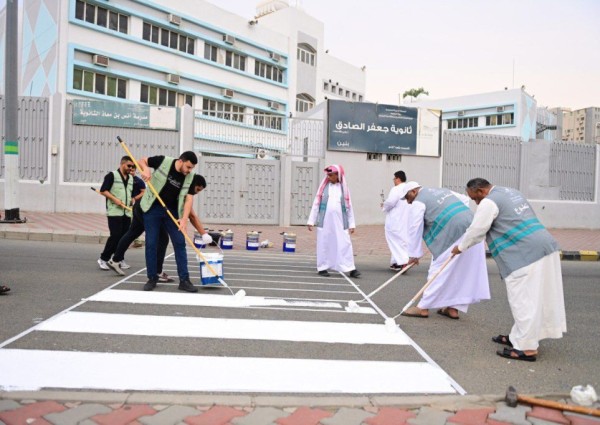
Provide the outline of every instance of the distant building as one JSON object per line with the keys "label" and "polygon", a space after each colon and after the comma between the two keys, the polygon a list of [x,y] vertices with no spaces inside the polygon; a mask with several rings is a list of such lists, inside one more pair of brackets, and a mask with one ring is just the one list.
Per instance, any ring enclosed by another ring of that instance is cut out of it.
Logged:
{"label": "distant building", "polygon": [[428,99],[406,104],[410,106],[426,107],[432,109],[442,109],[443,130],[471,131],[479,133],[503,135],[520,137],[525,142],[545,137],[538,136],[538,131],[542,132],[544,127],[554,128],[556,124],[551,115],[547,114],[543,111],[542,122],[538,121],[537,101],[522,88],[494,92],[441,99]]}
{"label": "distant building", "polygon": [[[171,107],[191,106],[201,118],[223,127],[223,135],[230,129],[285,134],[287,122],[284,118],[305,112],[328,97],[360,102],[365,96],[365,71],[333,57],[325,49],[324,24],[283,0],[269,0],[259,3],[255,17],[249,18],[236,15],[205,1],[161,0],[146,2],[135,0],[22,0],[19,10],[21,14],[21,69],[19,95],[49,97],[58,94],[67,99],[93,99]],[[0,41],[5,37],[5,9],[0,12]],[[194,134],[197,140],[203,140],[203,134]],[[217,137],[221,143],[226,136]],[[0,62],[7,59],[1,54]]]}
{"label": "distant building", "polygon": [[564,141],[572,141],[591,144],[596,144],[600,143],[600,108],[596,107],[589,107],[582,109],[574,110],[562,108],[556,108],[556,112],[562,124],[562,135],[561,139]]}

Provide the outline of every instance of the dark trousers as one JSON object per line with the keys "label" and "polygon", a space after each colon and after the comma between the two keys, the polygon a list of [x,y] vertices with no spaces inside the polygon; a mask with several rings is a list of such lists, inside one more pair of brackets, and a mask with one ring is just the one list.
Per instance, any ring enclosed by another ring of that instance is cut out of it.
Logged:
{"label": "dark trousers", "polygon": [[[113,261],[118,262],[123,261],[125,253],[129,247],[144,231],[143,211],[142,211],[139,203],[136,203],[133,209],[133,217],[129,228],[119,241],[113,256]],[[162,274],[164,260],[169,241],[169,237],[167,231],[161,227],[159,238],[157,254],[157,268],[158,274]]]}
{"label": "dark trousers", "polygon": [[120,216],[107,216],[110,235],[106,243],[103,251],[100,256],[100,260],[106,261],[110,260],[111,256],[115,251],[118,244],[121,238],[127,231],[131,223],[131,219],[125,215]]}

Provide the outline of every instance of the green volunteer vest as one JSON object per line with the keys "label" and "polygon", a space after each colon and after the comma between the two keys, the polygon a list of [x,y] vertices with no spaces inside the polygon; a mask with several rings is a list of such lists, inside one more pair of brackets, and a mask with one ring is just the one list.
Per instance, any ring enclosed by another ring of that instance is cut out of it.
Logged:
{"label": "green volunteer vest", "polygon": [[[150,182],[155,189],[157,193],[160,193],[167,181],[167,177],[173,162],[177,159],[165,156],[165,157],[159,168],[156,169],[152,174]],[[193,180],[194,173],[189,173],[185,178],[178,199],[178,219],[183,215],[183,210],[185,199]],[[156,199],[156,197],[152,190],[146,190],[141,200],[140,206],[143,212],[147,212],[151,207]]]}
{"label": "green volunteer vest", "polygon": [[[119,171],[113,171],[114,181],[112,186],[109,192],[118,199],[122,201],[124,205],[129,206],[132,197],[133,185],[133,179],[131,176],[127,179],[127,183],[124,182]],[[107,216],[120,216],[125,215],[132,218],[132,211],[121,207],[113,202],[113,201],[107,198],[106,202]]]}

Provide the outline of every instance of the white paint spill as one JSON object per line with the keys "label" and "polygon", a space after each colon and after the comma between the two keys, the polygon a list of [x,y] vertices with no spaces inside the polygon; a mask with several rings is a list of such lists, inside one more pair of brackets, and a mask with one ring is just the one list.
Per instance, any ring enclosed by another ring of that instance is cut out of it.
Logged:
{"label": "white paint spill", "polygon": [[104,353],[0,349],[0,389],[30,391],[46,388],[83,389],[102,389],[116,391],[180,391],[235,392],[312,393],[341,393],[358,394],[362,393],[399,394],[407,393],[456,394],[448,375],[440,368],[424,362],[351,361],[341,360],[261,358],[237,358],[117,353]]}
{"label": "white paint spill", "polygon": [[409,339],[403,331],[391,335],[381,324],[364,324],[329,322],[310,322],[275,320],[260,320],[141,315],[80,312],[69,312],[58,316],[42,324],[36,329],[45,331],[108,334],[183,337],[294,341],[358,344],[409,345]]}

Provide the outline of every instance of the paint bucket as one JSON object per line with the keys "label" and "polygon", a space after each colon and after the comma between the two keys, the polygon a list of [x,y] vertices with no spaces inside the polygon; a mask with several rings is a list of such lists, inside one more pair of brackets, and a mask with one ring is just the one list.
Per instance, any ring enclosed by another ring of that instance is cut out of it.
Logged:
{"label": "paint bucket", "polygon": [[255,251],[259,249],[259,233],[254,231],[250,232],[247,232],[246,245],[246,249],[249,250],[255,250]]}
{"label": "paint bucket", "polygon": [[[219,284],[219,278],[223,279],[223,255],[219,253],[207,253],[203,254],[206,262],[201,257],[197,256],[196,257],[199,262],[200,268],[201,285],[206,285]],[[215,276],[207,266],[206,261],[218,275],[219,276]]]}
{"label": "paint bucket", "polygon": [[193,241],[195,247],[199,249],[204,249],[206,246],[203,240],[201,235],[195,231]]}
{"label": "paint bucket", "polygon": [[222,232],[220,238],[220,248],[223,249],[232,249],[233,247],[233,238],[234,234],[230,231],[225,231],[227,232]]}
{"label": "paint bucket", "polygon": [[296,234],[292,233],[284,233],[283,235],[284,239],[283,244],[283,252],[295,252],[296,244]]}

